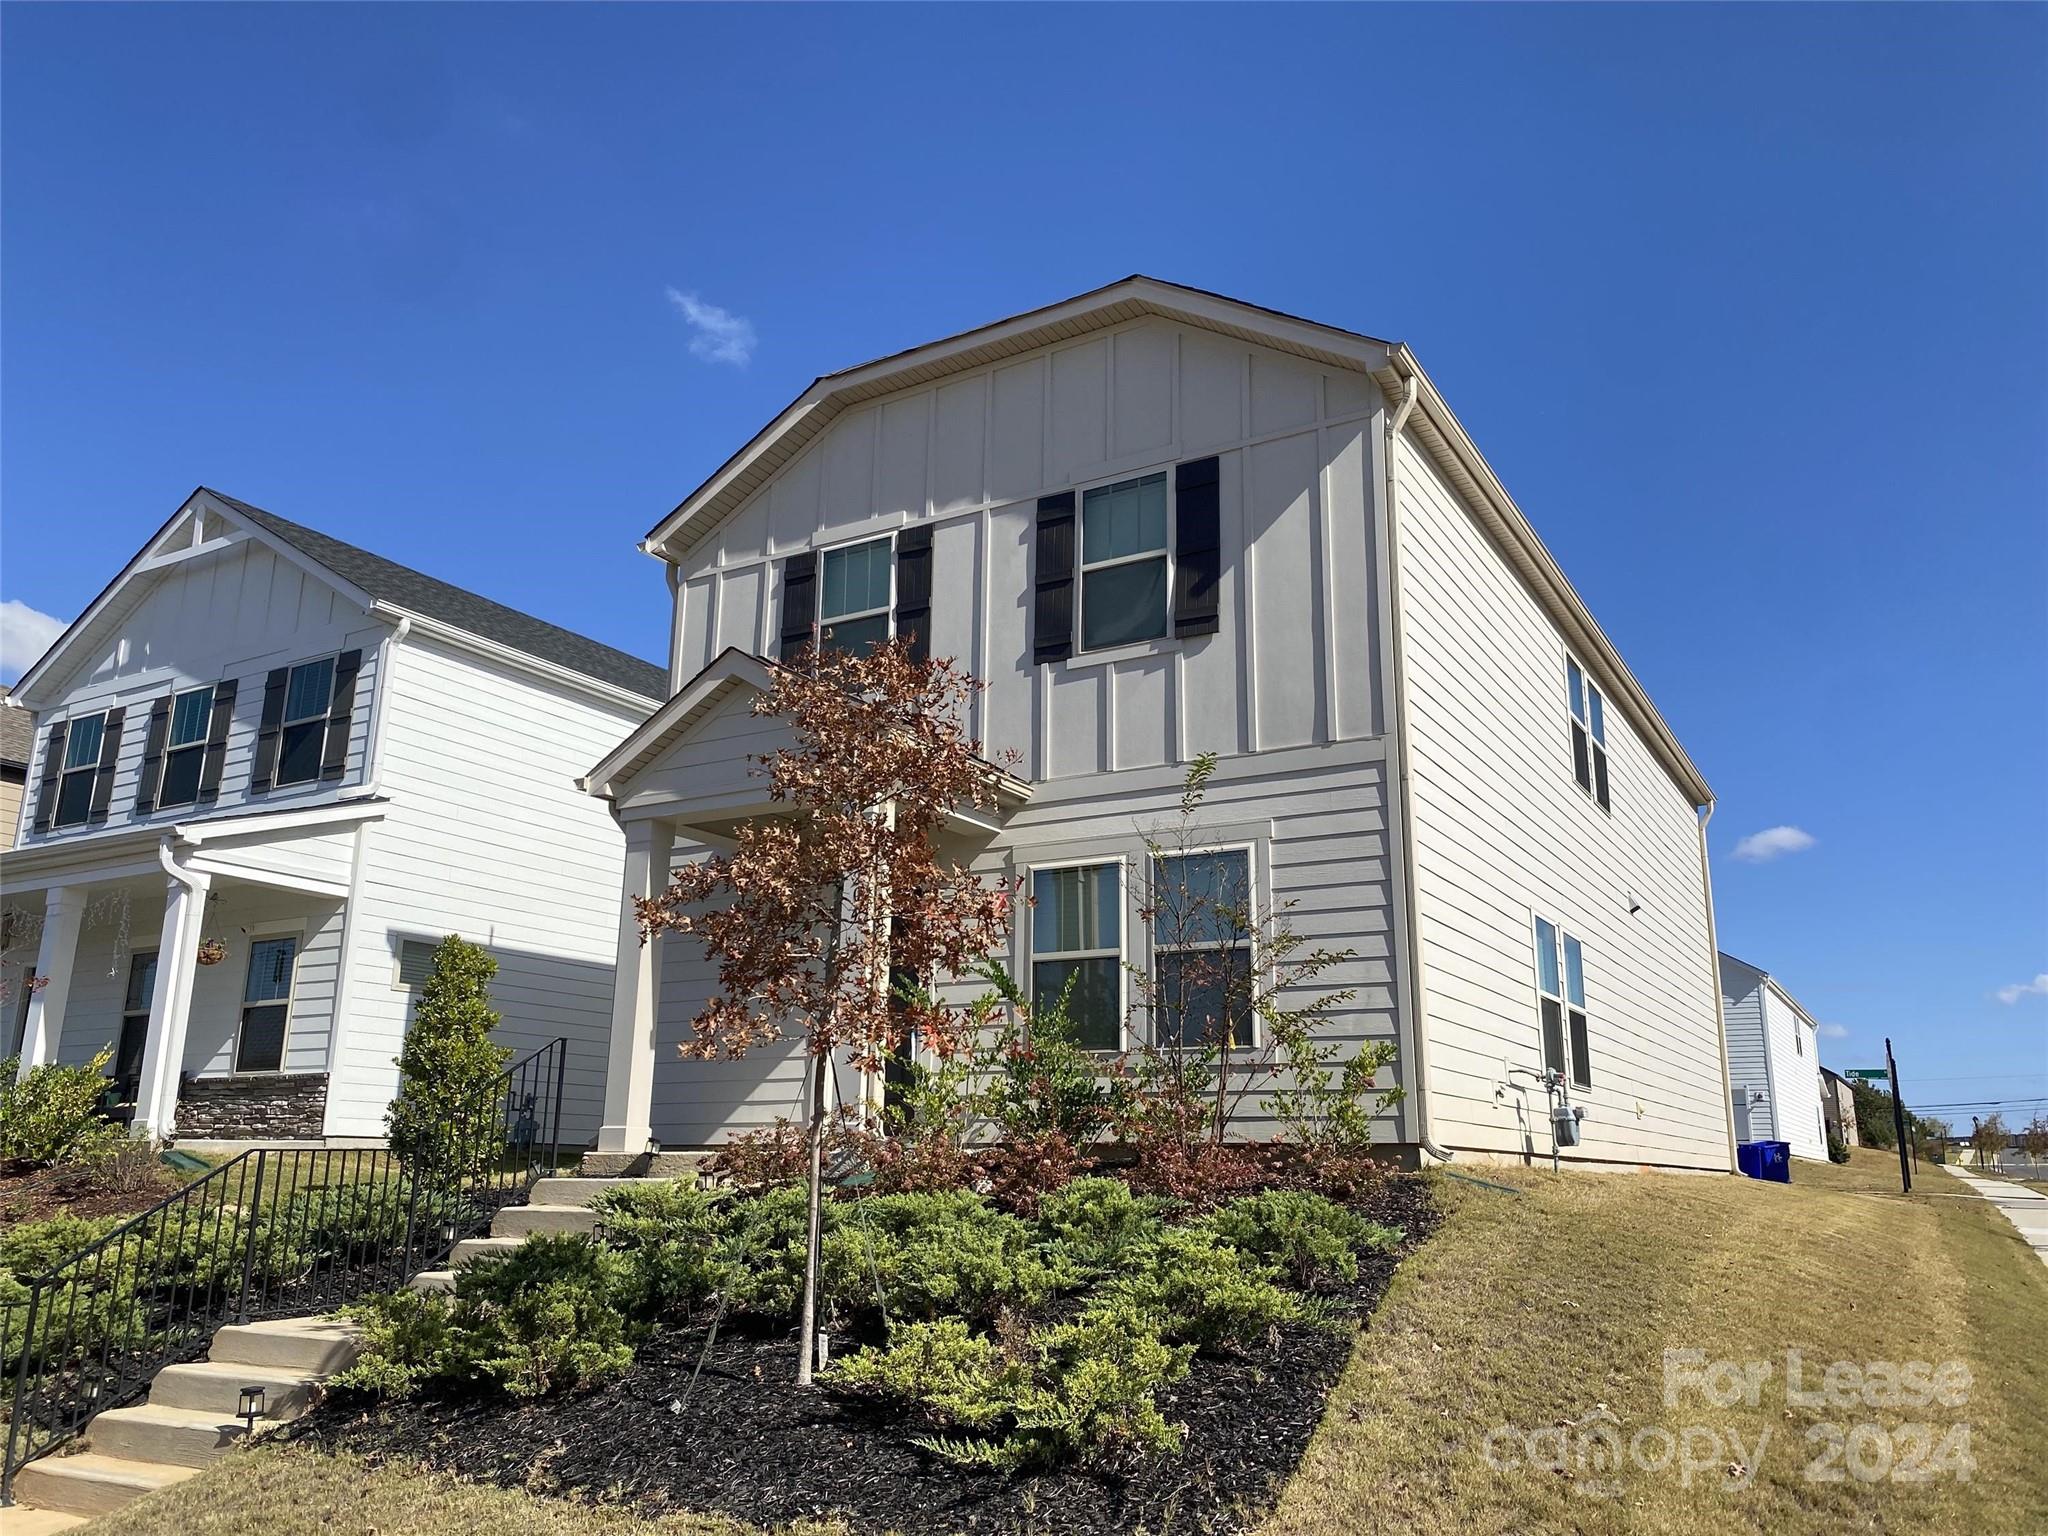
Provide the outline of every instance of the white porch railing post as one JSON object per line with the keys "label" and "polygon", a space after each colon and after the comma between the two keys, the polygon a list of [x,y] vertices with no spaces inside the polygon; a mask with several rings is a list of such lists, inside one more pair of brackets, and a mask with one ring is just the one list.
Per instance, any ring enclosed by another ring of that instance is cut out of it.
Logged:
{"label": "white porch railing post", "polygon": [[660,939],[643,942],[634,900],[652,898],[666,886],[674,838],[674,827],[666,821],[633,821],[625,824],[626,848],[617,944],[613,1010],[604,1098],[604,1116],[595,1147],[600,1152],[637,1154],[648,1149],[651,1138],[652,1081],[655,1068]]}
{"label": "white porch railing post", "polygon": [[182,1061],[206,905],[207,876],[166,877],[167,894],[148,1029],[136,1099],[133,1131],[152,1140],[166,1139],[173,1133]]}
{"label": "white porch railing post", "polygon": [[82,889],[54,885],[45,892],[44,920],[34,974],[46,981],[29,996],[18,1074],[23,1078],[35,1067],[55,1059],[75,967],[76,951],[85,903]]}

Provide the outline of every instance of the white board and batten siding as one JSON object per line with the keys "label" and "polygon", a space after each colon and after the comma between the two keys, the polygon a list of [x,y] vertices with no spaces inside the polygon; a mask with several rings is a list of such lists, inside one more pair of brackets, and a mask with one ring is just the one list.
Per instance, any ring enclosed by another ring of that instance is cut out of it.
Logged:
{"label": "white board and batten siding", "polygon": [[[51,723],[119,706],[126,709],[106,823],[34,833],[24,809],[20,845],[27,847],[115,828],[191,821],[195,810],[190,805],[134,815],[151,705],[166,694],[232,679],[238,683],[218,798],[208,815],[320,804],[363,782],[368,754],[382,640],[389,631],[339,592],[256,539],[227,551],[152,575],[125,610],[100,616],[67,674],[42,681],[37,692],[62,701],[39,708],[26,800],[33,806]],[[351,649],[362,650],[343,776],[251,795],[251,766],[269,671]]]}
{"label": "white board and batten siding", "polygon": [[570,1041],[563,1115],[572,1146],[586,1139],[601,1119],[604,1064],[610,1021],[623,838],[606,805],[580,790],[577,777],[640,721],[641,713],[568,686],[547,682],[415,633],[393,649],[378,787],[389,802],[381,819],[363,827],[344,1038],[328,1097],[328,1135],[379,1136],[397,1079],[395,1063],[415,995],[398,982],[399,949],[406,939],[434,942],[452,932],[486,947],[498,963],[491,1004],[503,1017],[498,1039],[522,1055],[561,1035]]}
{"label": "white board and batten siding", "polygon": [[1429,1124],[1439,1145],[1511,1157],[1550,1151],[1542,1094],[1504,1086],[1507,1068],[1542,1066],[1533,919],[1544,916],[1583,944],[1592,1087],[1572,1092],[1588,1111],[1579,1159],[1722,1171],[1730,1165],[1714,967],[1695,809],[1610,698],[1606,719],[1612,810],[1605,814],[1574,781],[1567,706],[1567,646],[1558,627],[1475,520],[1410,430],[1398,445],[1401,611],[1424,1009],[1430,1041]]}

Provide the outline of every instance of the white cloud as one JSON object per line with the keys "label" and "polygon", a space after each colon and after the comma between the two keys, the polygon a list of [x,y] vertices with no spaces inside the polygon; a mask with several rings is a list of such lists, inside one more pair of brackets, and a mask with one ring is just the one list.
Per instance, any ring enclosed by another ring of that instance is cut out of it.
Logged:
{"label": "white cloud", "polygon": [[1771,861],[1783,855],[1804,851],[1815,845],[1817,839],[1797,826],[1779,825],[1744,837],[1734,846],[1733,855],[1738,860],[1758,863]]}
{"label": "white cloud", "polygon": [[719,306],[702,301],[697,296],[669,287],[665,291],[668,299],[692,329],[689,349],[692,355],[706,361],[744,366],[749,362],[758,341],[752,322]]}
{"label": "white cloud", "polygon": [[1821,1038],[1836,1039],[1846,1038],[1850,1032],[1845,1026],[1837,1023],[1824,1022],[1817,1025],[1817,1033]]}
{"label": "white cloud", "polygon": [[2023,998],[2030,996],[2048,996],[2048,973],[2040,973],[2028,982],[2009,985],[1999,988],[1995,995],[2000,1002],[2009,1005],[2016,1004]]}
{"label": "white cloud", "polygon": [[0,683],[12,683],[38,659],[67,627],[65,622],[35,609],[18,600],[0,601]]}

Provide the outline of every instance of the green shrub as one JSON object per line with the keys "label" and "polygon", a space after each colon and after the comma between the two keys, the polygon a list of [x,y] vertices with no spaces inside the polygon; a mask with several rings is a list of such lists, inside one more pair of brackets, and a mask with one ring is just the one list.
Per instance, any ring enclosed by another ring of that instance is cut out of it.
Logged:
{"label": "green shrub", "polygon": [[0,1271],[26,1279],[42,1275],[123,1223],[123,1217],[82,1218],[63,1213],[41,1220],[22,1223],[0,1233]]}
{"label": "green shrub", "polygon": [[988,1339],[975,1335],[958,1318],[929,1322],[912,1322],[892,1326],[885,1346],[860,1350],[829,1367],[823,1378],[829,1386],[916,1406],[932,1424],[946,1429],[993,1430],[1015,1414],[1020,1396],[1029,1386],[1029,1371]]}
{"label": "green shrub", "polygon": [[1089,1310],[1128,1307],[1152,1319],[1163,1339],[1205,1347],[1252,1342],[1280,1323],[1302,1320],[1311,1315],[1301,1298],[1275,1284],[1280,1271],[1238,1251],[1207,1228],[1170,1228],[1150,1247],[1134,1270],[1111,1278]]}
{"label": "green shrub", "polygon": [[1827,1132],[1827,1154],[1830,1161],[1836,1164],[1847,1164],[1850,1160],[1850,1150],[1845,1140],[1831,1127]]}
{"label": "green shrub", "polygon": [[724,1241],[723,1198],[700,1189],[693,1180],[676,1180],[654,1185],[618,1185],[601,1192],[591,1204],[600,1217],[602,1242],[618,1255],[621,1265],[620,1300],[635,1315],[653,1318],[690,1311],[715,1293],[729,1288],[737,1274]]}
{"label": "green shrub", "polygon": [[1358,1272],[1357,1253],[1368,1249],[1389,1250],[1400,1243],[1402,1232],[1368,1220],[1321,1195],[1302,1191],[1270,1190],[1228,1202],[1201,1223],[1239,1251],[1263,1264],[1276,1265],[1298,1286],[1305,1288],[1333,1279],[1355,1280]]}
{"label": "green shrub", "polygon": [[512,1052],[490,1040],[500,1016],[489,1007],[489,986],[498,966],[483,948],[450,934],[438,946],[399,1059],[400,1089],[387,1112],[390,1149],[411,1176],[429,1175],[440,1185],[476,1178],[493,1165],[503,1150],[504,1132],[495,1112],[499,1078]]}
{"label": "green shrub", "polygon": [[[771,1319],[793,1319],[800,1309],[808,1232],[807,1191],[801,1185],[784,1185],[736,1203],[726,1223],[725,1256],[735,1271],[731,1302],[738,1309]],[[845,1278],[846,1249],[832,1240],[842,1220],[840,1203],[827,1200],[821,1216],[823,1261],[820,1276],[820,1297],[848,1294]]]}
{"label": "green shrub", "polygon": [[972,1192],[955,1190],[942,1193],[882,1195],[855,1200],[824,1243],[829,1299],[842,1311],[882,1310],[891,1316],[984,1318],[1005,1300],[1032,1307],[1051,1293],[1050,1277],[1033,1248],[1031,1228]]}
{"label": "green shrub", "polygon": [[1086,1278],[1116,1269],[1156,1242],[1165,1227],[1164,1215],[1172,1208],[1172,1202],[1161,1197],[1135,1195],[1123,1180],[1105,1177],[1077,1178],[1041,1196],[1036,1218],[1047,1259],[1060,1274]]}
{"label": "green shrub", "polygon": [[360,1350],[352,1365],[332,1378],[333,1385],[394,1399],[409,1396],[425,1383],[439,1379],[461,1379],[469,1376],[464,1342],[454,1324],[455,1300],[448,1292],[403,1290],[369,1297],[343,1311],[362,1328]]}
{"label": "green shrub", "polygon": [[112,1058],[112,1046],[105,1046],[84,1066],[68,1066],[49,1061],[37,1066],[17,1082],[18,1057],[12,1055],[0,1064],[0,1161],[22,1161],[44,1164],[97,1157],[126,1134],[100,1116],[97,1109],[110,1084],[104,1072]]}

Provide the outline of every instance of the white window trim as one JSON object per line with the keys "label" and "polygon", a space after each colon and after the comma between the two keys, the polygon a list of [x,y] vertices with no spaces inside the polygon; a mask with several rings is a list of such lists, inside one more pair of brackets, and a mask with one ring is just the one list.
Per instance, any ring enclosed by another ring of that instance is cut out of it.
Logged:
{"label": "white window trim", "polygon": [[277,1005],[273,1003],[252,1004],[241,998],[236,1000],[236,1023],[227,1076],[239,1078],[281,1077],[290,1074],[288,1064],[292,1030],[296,1017],[296,995],[306,949],[304,920],[261,923],[248,928],[250,950],[243,963],[244,995],[247,987],[248,967],[253,961],[254,946],[259,940],[296,937],[290,986],[283,1002],[286,1010],[284,1029],[280,1039],[279,1062],[277,1069],[241,1069],[238,1064],[246,1012],[251,1007]]}
{"label": "white window trim", "polygon": [[[1069,666],[1085,656],[1089,665],[1129,656],[1152,655],[1177,643],[1173,630],[1174,576],[1177,563],[1176,537],[1177,465],[1123,472],[1075,486],[1074,637],[1073,653]],[[1094,648],[1087,647],[1085,609],[1086,575],[1092,572],[1161,558],[1163,552],[1165,566],[1162,633],[1156,637]],[[1092,562],[1085,559],[1085,505],[1088,492],[1153,477],[1163,475],[1166,490],[1165,541],[1161,549]]]}
{"label": "white window trim", "polygon": [[1111,958],[1116,961],[1118,1046],[1090,1048],[1092,1054],[1110,1057],[1130,1048],[1128,985],[1130,929],[1129,857],[1121,852],[1032,863],[1025,866],[1025,891],[1034,896],[1036,873],[1113,865],[1117,868],[1118,949],[1058,950],[1038,954],[1034,944],[1036,907],[1027,901],[1018,903],[1023,925],[1024,993],[1036,1011],[1035,964],[1040,960],[1072,960]]}
{"label": "white window trim", "polygon": [[[1244,853],[1247,861],[1247,895],[1255,928],[1260,905],[1262,869],[1256,842],[1247,840],[1161,850],[1160,860],[1224,853]],[[1162,953],[1185,953],[1226,948],[1246,947],[1251,951],[1252,975],[1257,978],[1260,968],[1259,944],[1255,938],[1247,937],[1241,944],[1161,944],[1153,936],[1153,924],[1147,924],[1149,945],[1153,962],[1148,968],[1148,985],[1154,992],[1153,1009],[1157,1008],[1156,995],[1159,979],[1156,957]],[[1226,1047],[1226,1053],[1254,1052],[1260,1048],[1264,1031],[1255,1011],[1250,1019],[1251,1039],[1243,1044]],[[1158,1023],[1153,1020],[1152,1029],[1155,1045],[1158,1040]]]}
{"label": "white window trim", "polygon": [[1555,954],[1559,991],[1555,993],[1544,992],[1540,964],[1535,964],[1533,980],[1538,1006],[1538,1062],[1543,1064],[1542,1003],[1550,1000],[1558,1003],[1563,1061],[1562,1070],[1569,1087],[1582,1094],[1591,1093],[1591,1085],[1577,1080],[1581,1064],[1573,1047],[1570,1016],[1575,1011],[1585,1016],[1590,1050],[1590,1026],[1592,1014],[1590,999],[1578,1004],[1571,1003],[1565,949],[1566,942],[1579,943],[1581,956],[1581,982],[1584,986],[1585,940],[1561,921],[1548,918],[1543,912],[1532,909],[1529,930],[1532,965],[1542,948],[1538,923],[1548,923],[1555,932]]}
{"label": "white window trim", "polygon": [[[1605,741],[1605,724],[1611,701],[1605,691],[1599,689],[1590,671],[1568,650],[1564,675],[1564,701],[1567,713],[1569,742],[1569,727],[1576,726],[1587,731],[1589,783],[1582,785],[1577,778],[1575,761],[1568,755],[1567,768],[1575,788],[1603,815],[1612,816],[1613,782],[1613,759]],[[1608,762],[1609,804],[1602,806],[1597,793],[1598,772],[1596,752]],[[1582,719],[1572,708],[1570,679],[1574,669],[1578,673],[1585,696],[1585,715]],[[1596,693],[1601,700],[1601,726],[1597,736],[1592,723],[1592,699]]]}
{"label": "white window trim", "polygon": [[[212,705],[217,683],[210,682],[183,689],[174,689],[170,696],[170,708],[166,718],[166,732],[152,797],[153,810],[165,809],[167,804],[162,797],[162,788],[168,777],[171,759],[175,753],[196,751],[203,758],[211,736]],[[171,740],[171,730],[176,719],[178,700],[201,691],[208,695],[206,727],[195,742],[174,745]],[[198,800],[198,785],[196,780],[193,799],[167,803],[172,809],[196,805]]]}
{"label": "white window trim", "polygon": [[[86,813],[75,821],[58,821],[63,800],[65,784],[74,775],[96,775],[100,760],[104,753],[106,721],[111,713],[110,706],[69,717],[58,770],[55,799],[51,807],[50,832],[89,825],[91,820],[90,797],[88,792]],[[70,752],[79,725],[96,719],[101,723],[101,738],[89,764],[74,767],[69,765]]]}
{"label": "white window trim", "polygon": [[[326,661],[330,663],[329,682],[325,703],[318,714],[294,717],[281,715],[278,726],[277,754],[270,787],[271,792],[296,790],[321,784],[322,780],[318,767],[310,778],[287,781],[282,779],[285,732],[293,727],[329,719],[332,715],[336,673],[341,652],[337,650],[288,663],[285,696],[288,702],[291,691],[291,677],[296,671]],[[324,731],[322,737],[324,755]]]}
{"label": "white window trim", "polygon": [[[896,529],[884,532],[839,540],[827,545],[816,546],[817,561],[816,588],[813,623],[818,646],[823,648],[826,627],[835,624],[853,623],[880,616],[886,619],[885,639],[893,639],[897,592]],[[886,605],[826,617],[824,610],[825,584],[825,565],[830,554],[849,550],[873,543],[886,544],[889,588]]]}

